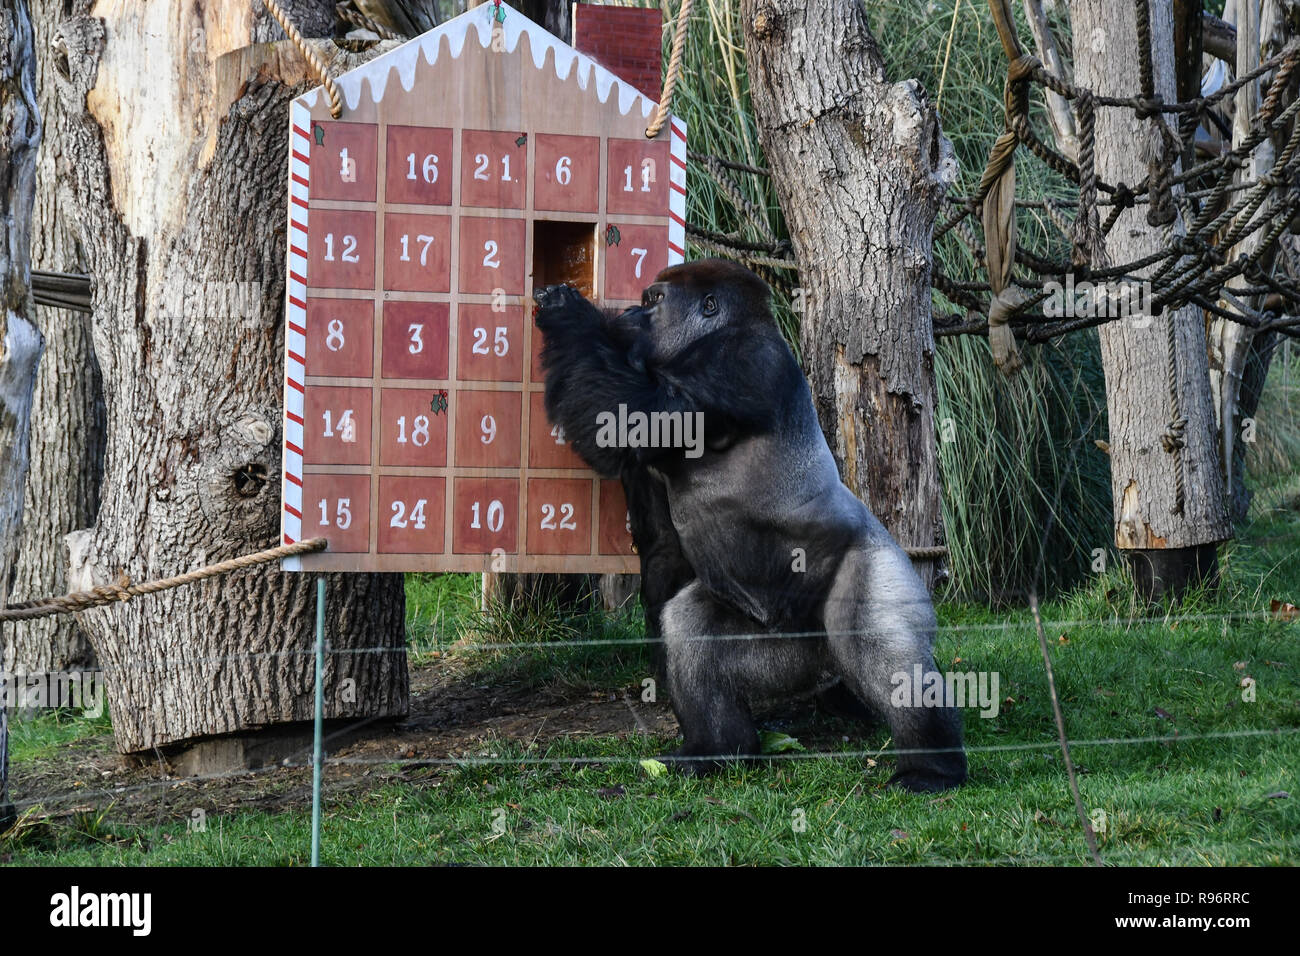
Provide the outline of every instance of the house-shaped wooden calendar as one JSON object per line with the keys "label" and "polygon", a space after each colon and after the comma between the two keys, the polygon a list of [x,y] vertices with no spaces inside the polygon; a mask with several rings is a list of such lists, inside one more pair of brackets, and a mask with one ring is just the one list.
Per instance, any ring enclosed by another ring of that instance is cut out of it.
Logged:
{"label": "house-shaped wooden calendar", "polygon": [[674,116],[653,140],[644,135],[657,104],[628,82],[505,5],[488,2],[336,79],[345,103],[342,119],[334,120],[320,87],[291,104],[282,541],[327,537],[328,551],[285,560],[287,570],[615,572],[637,571],[621,486],[590,471],[546,418],[531,295],[536,287],[567,281],[604,306],[634,304],[659,270],[684,258],[686,126]]}

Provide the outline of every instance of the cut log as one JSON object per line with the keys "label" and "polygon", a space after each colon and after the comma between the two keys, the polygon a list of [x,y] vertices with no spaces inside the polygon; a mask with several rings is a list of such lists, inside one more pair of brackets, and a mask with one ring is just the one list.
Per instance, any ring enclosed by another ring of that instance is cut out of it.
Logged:
{"label": "cut log", "polygon": [[[278,531],[285,285],[288,100],[317,82],[260,4],[158,0],[149,4],[97,5],[104,18],[74,17],[64,23],[56,40],[56,71],[67,136],[60,183],[71,195],[87,270],[95,276],[92,336],[102,375],[107,434],[102,497],[95,524],[69,535],[69,587],[81,589],[127,577],[142,582],[276,544]],[[263,567],[79,614],[108,678],[109,703],[117,746],[127,752],[312,718],[313,708],[314,579]],[[358,720],[405,714],[408,692],[401,575],[358,575],[328,576],[325,717]],[[306,36],[327,35],[333,22],[333,2],[282,3]],[[364,58],[340,55],[335,71]]]}

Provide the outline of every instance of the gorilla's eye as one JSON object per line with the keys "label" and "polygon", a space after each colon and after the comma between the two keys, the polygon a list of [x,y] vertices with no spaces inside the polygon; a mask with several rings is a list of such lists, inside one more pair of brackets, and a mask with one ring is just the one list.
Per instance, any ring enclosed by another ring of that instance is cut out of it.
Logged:
{"label": "gorilla's eye", "polygon": [[663,299],[664,295],[663,291],[652,291],[648,289],[642,293],[642,307],[649,307],[657,303]]}
{"label": "gorilla's eye", "polygon": [[716,298],[712,295],[705,295],[702,307],[704,316],[709,317],[715,316],[718,312],[718,304]]}

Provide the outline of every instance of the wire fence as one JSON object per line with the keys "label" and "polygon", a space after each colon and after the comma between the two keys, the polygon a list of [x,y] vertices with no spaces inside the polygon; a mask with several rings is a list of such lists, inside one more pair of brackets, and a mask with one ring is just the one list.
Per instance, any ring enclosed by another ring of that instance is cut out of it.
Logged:
{"label": "wire fence", "polygon": [[[948,199],[952,212],[935,231],[936,243],[948,237],[963,244],[975,262],[988,264],[987,236],[1000,234],[1015,283],[1034,293],[994,313],[1006,282],[933,274],[934,288],[965,311],[935,319],[935,336],[987,334],[993,325],[1010,325],[1015,338],[1032,343],[1103,324],[1117,316],[1092,316],[1064,322],[1030,312],[1046,299],[1046,283],[1076,272],[1096,280],[1150,275],[1156,313],[1190,304],[1253,329],[1300,338],[1300,281],[1265,266],[1264,260],[1300,210],[1300,192],[1293,183],[1300,170],[1300,100],[1284,101],[1289,79],[1300,63],[1299,42],[1213,93],[1186,102],[1164,103],[1152,91],[1149,26],[1141,25],[1147,0],[1135,0],[1139,15],[1137,43],[1144,88],[1137,96],[1106,98],[1054,75],[1031,56],[1015,56],[1007,73],[1006,131],[995,145],[976,194]],[[82,787],[15,801],[20,827],[64,813],[104,812],[128,797],[163,790],[186,793],[205,785],[311,770],[317,836],[322,782],[326,768],[551,768],[636,765],[659,757],[657,746],[636,754],[431,754],[415,756],[325,755],[326,746],[386,718],[368,717],[322,728],[325,660],[363,655],[475,654],[604,649],[667,643],[652,637],[580,637],[541,641],[412,642],[402,647],[329,647],[319,618],[317,647],[190,657],[157,656],[124,665],[144,670],[222,667],[253,660],[315,657],[317,742],[270,766],[171,778],[159,754],[160,779],[120,786]],[[1105,628],[1258,623],[1288,625],[1294,613],[1271,611],[1038,619],[1037,593],[1029,592],[1036,619],[940,625],[939,635],[1032,631],[1038,634],[1056,726],[1055,738],[964,746],[969,756],[1061,751],[1068,771],[1073,801],[1087,845],[1079,854],[974,858],[970,862],[1102,862],[1101,848],[1113,864],[1148,851],[1097,841],[1080,798],[1071,751],[1235,741],[1269,744],[1300,734],[1293,726],[1075,739],[1068,737],[1043,629]],[[798,270],[792,244],[774,235],[764,212],[749,202],[730,174],[768,176],[765,168],[694,152],[689,156],[731,199],[760,240],[687,226],[692,243],[768,269]],[[123,580],[85,592],[18,604],[0,611],[0,624],[60,613],[80,612],[325,547],[319,539],[248,555],[156,582],[136,584]],[[1097,109],[1126,109],[1150,124],[1166,146],[1138,185],[1106,182],[1096,175],[1093,139]],[[1246,137],[1227,153],[1183,168],[1184,145],[1215,108],[1245,86],[1271,75],[1272,83]],[[1072,220],[1064,203],[1016,200],[996,214],[984,204],[1021,146],[1079,188]],[[1147,206],[1149,223],[1168,225],[1180,217],[1186,226],[1164,250],[1140,260],[1113,265],[1103,256],[1104,240],[1126,210]],[[1026,94],[1033,83],[1068,100],[1081,132],[1080,159],[1068,160],[1034,133]],[[994,215],[1013,216],[1015,208],[1040,211],[1072,249],[1070,259],[1048,259],[1015,244],[1013,226],[994,227]],[[842,748],[773,753],[757,758],[775,764],[820,761],[868,761],[953,752],[951,748]],[[824,629],[690,635],[685,641],[824,641],[840,636],[874,636],[870,629]],[[1281,144],[1270,171],[1252,180],[1241,177],[1253,153],[1272,137]],[[80,294],[67,277],[50,275],[50,295]],[[633,735],[645,735],[647,725],[626,694]],[[674,763],[716,762],[730,755],[674,756]],[[1193,857],[1217,852],[1213,846],[1187,846],[1171,851]],[[1231,251],[1254,236],[1252,251],[1232,258]],[[983,213],[984,244],[969,224]],[[1296,840],[1273,844],[1280,852],[1294,852]],[[110,679],[124,664],[103,668]],[[359,10],[349,21],[367,27]]]}

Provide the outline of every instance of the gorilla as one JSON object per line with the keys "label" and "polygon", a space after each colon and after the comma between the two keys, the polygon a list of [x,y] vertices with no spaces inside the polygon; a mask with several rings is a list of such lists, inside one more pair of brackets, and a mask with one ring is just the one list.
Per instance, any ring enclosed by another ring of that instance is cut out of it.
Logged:
{"label": "gorilla", "polygon": [[[706,772],[726,760],[761,754],[751,704],[813,690],[835,681],[856,705],[888,721],[899,757],[890,785],[927,793],[957,786],[967,778],[960,717],[940,681],[937,706],[893,706],[896,676],[933,673],[932,644],[937,625],[930,597],[906,555],[870,511],[843,483],[819,426],[806,379],[771,315],[768,285],[748,269],[723,260],[701,260],[667,268],[644,290],[641,306],[616,315],[604,313],[568,285],[535,290],[537,328],[544,334],[545,408],[577,453],[601,474],[622,479],[640,559],[648,632],[662,641],[669,691],[684,745],[667,759],[688,773]],[[703,440],[694,449],[641,440],[611,441],[608,425],[613,416],[627,421],[637,412],[663,429],[688,415],[703,425]]]}

